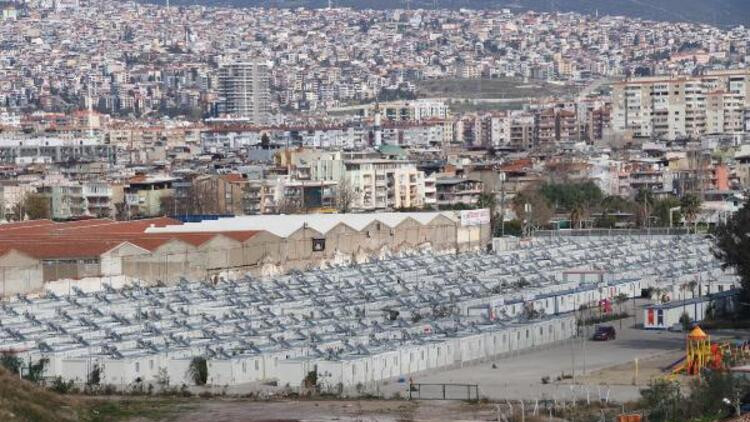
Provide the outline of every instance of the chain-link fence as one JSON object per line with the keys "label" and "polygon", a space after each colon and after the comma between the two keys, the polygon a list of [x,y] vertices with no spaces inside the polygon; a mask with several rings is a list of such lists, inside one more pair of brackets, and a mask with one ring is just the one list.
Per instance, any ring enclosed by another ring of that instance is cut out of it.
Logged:
{"label": "chain-link fence", "polygon": [[434,384],[417,383],[409,385],[409,400],[456,400],[479,401],[479,386],[475,384]]}
{"label": "chain-link fence", "polygon": [[567,236],[578,237],[627,236],[660,236],[683,235],[691,234],[689,228],[633,228],[631,229],[572,229],[550,230],[538,230],[533,232],[533,236],[538,237],[563,237]]}

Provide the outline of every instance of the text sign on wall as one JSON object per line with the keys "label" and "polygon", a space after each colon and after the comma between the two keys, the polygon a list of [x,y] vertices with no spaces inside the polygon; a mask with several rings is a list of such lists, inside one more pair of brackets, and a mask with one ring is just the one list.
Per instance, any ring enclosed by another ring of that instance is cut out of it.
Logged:
{"label": "text sign on wall", "polygon": [[490,224],[490,213],[489,209],[481,209],[477,210],[466,210],[460,212],[461,226],[473,226],[486,224]]}

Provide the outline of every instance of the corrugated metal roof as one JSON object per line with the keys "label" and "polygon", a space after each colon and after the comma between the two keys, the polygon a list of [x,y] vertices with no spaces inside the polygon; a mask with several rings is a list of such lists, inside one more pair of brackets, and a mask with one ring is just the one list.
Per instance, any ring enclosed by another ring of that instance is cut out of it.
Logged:
{"label": "corrugated metal roof", "polygon": [[408,219],[413,219],[422,224],[428,224],[439,216],[443,216],[455,222],[459,220],[454,212],[419,212],[417,213],[382,213],[360,214],[320,214],[298,215],[267,215],[234,217],[196,223],[188,223],[181,225],[147,228],[146,233],[212,232],[239,231],[249,230],[254,231],[266,231],[281,237],[286,237],[304,227],[312,229],[324,234],[342,222],[356,230],[360,230],[374,222],[379,222],[389,227],[394,228]]}

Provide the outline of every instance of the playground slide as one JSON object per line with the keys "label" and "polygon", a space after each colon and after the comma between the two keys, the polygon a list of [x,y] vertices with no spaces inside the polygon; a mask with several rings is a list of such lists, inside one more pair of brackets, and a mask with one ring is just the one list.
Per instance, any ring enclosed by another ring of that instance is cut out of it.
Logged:
{"label": "playground slide", "polygon": [[674,368],[672,371],[672,375],[676,375],[682,372],[687,370],[687,363],[682,363]]}
{"label": "playground slide", "polygon": [[684,356],[682,357],[671,364],[667,366],[666,370],[671,370],[673,374],[674,373],[678,373],[685,369],[687,365],[685,362],[686,358],[686,356]]}

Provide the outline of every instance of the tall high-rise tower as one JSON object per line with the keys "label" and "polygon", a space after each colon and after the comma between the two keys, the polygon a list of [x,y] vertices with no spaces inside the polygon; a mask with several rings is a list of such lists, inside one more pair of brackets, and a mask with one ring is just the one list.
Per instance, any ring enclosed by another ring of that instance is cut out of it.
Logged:
{"label": "tall high-rise tower", "polygon": [[233,117],[247,120],[252,124],[260,125],[268,123],[270,107],[269,71],[266,64],[258,62],[234,62],[223,64],[219,70],[220,93],[223,98],[223,112]]}

